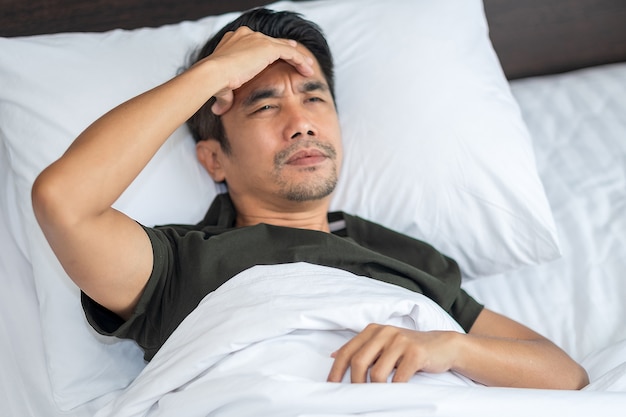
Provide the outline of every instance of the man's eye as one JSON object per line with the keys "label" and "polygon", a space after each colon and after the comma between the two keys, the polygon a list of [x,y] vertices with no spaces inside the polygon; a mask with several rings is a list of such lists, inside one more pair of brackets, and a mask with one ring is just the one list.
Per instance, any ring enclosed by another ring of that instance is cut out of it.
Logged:
{"label": "man's eye", "polygon": [[322,98],[318,97],[311,97],[307,100],[310,102],[323,102],[324,100]]}
{"label": "man's eye", "polygon": [[272,109],[274,107],[270,105],[264,105],[256,110],[255,113],[257,113]]}

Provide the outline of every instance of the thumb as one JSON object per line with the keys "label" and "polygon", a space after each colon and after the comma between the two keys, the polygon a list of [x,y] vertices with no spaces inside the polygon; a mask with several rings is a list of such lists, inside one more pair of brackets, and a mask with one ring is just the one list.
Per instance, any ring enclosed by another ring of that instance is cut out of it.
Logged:
{"label": "thumb", "polygon": [[211,108],[211,110],[215,115],[220,116],[227,112],[232,106],[234,98],[233,90],[229,90],[221,94],[215,96],[215,101]]}

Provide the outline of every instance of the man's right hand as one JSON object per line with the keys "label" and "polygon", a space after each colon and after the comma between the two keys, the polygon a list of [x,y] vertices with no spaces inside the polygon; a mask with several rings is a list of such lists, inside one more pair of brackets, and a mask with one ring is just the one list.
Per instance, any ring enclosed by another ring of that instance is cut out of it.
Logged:
{"label": "man's right hand", "polygon": [[[215,95],[216,101],[212,108],[214,114],[221,115],[227,112],[232,105],[233,97],[233,91],[249,81],[277,60],[282,60],[292,65],[304,76],[309,76],[313,74],[313,62],[311,58],[303,54],[295,41],[291,40],[271,38],[261,33],[253,31],[246,27],[240,27],[234,32],[227,32],[214,51],[206,60],[210,60],[223,66],[223,74],[227,74],[229,78],[225,87],[219,90]],[[202,65],[202,60],[197,64]]]}

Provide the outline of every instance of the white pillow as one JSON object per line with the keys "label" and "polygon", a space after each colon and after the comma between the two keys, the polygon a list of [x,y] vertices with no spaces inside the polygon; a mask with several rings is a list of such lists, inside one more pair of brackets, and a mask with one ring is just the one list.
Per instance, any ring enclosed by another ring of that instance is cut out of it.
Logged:
{"label": "white pillow", "polygon": [[[337,100],[344,134],[345,160],[332,208],[354,213],[427,241],[458,261],[466,278],[480,277],[555,259],[560,254],[552,215],[535,167],[532,143],[490,43],[481,0],[344,0],[340,1],[280,2],[269,7],[300,11],[324,29],[336,60]],[[22,224],[11,229],[32,264],[38,293],[50,377],[56,401],[62,409],[69,409],[127,384],[141,369],[140,351],[130,341],[101,343],[83,319],[77,290],[57,262],[34,219],[30,202],[30,188],[37,174],[60,155],[86,126],[113,106],[173,76],[185,62],[189,52],[236,15],[231,14],[152,29],[110,32],[102,34],[67,34],[0,39],[0,137],[7,148],[15,186],[2,201],[7,211],[20,214]],[[195,160],[193,141],[185,128],[179,129],[115,206],[146,224],[199,221],[218,190]]]}

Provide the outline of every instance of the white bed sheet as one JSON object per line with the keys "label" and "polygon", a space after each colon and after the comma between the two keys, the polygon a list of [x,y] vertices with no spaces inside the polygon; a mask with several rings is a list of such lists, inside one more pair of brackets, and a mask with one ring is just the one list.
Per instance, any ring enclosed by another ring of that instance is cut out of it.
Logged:
{"label": "white bed sheet", "polygon": [[[465,288],[490,307],[533,327],[556,342],[590,369],[592,380],[597,381],[607,372],[623,373],[625,354],[626,281],[623,277],[626,265],[626,154],[626,64],[617,64],[557,76],[515,81],[512,87],[534,139],[538,167],[554,212],[563,252],[563,258],[548,264],[469,282]],[[108,399],[102,399],[70,412],[58,412],[50,395],[37,313],[37,300],[28,263],[11,238],[10,213],[0,215],[0,328],[4,334],[0,340],[0,357],[3,365],[0,374],[0,416],[58,416],[80,417],[93,415]],[[451,406],[445,399],[449,397],[459,399],[477,393],[465,394],[456,387],[433,392],[439,412],[458,415],[500,415],[506,402],[508,407],[533,401],[540,410],[550,410],[550,404],[564,403],[570,394],[546,391],[489,389],[479,394],[485,404],[472,409]],[[613,395],[607,403],[607,393],[583,393],[576,415],[621,415],[626,401],[626,392]],[[10,178],[2,177],[0,183],[5,187],[10,186]],[[625,389],[621,384],[606,384],[612,389]],[[4,150],[0,146],[0,162],[4,164]],[[435,414],[436,410],[428,409],[423,414]]]}

